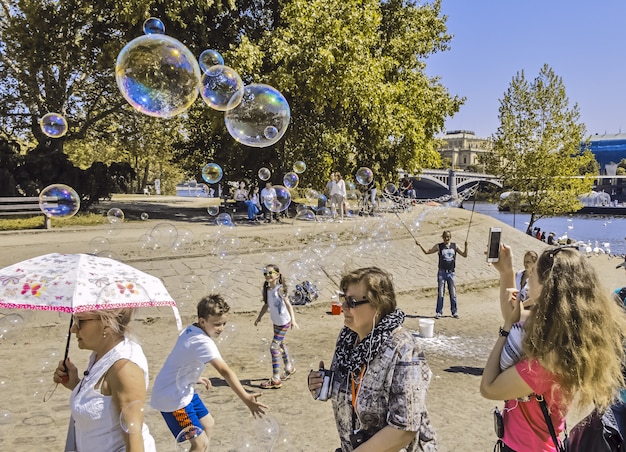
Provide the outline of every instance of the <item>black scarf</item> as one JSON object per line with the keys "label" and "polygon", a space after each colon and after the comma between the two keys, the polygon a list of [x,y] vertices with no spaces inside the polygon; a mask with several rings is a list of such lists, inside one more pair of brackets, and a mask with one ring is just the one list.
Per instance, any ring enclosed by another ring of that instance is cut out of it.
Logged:
{"label": "black scarf", "polygon": [[357,333],[344,326],[340,332],[336,345],[335,358],[337,366],[341,370],[351,372],[358,373],[364,364],[369,364],[378,354],[382,346],[387,340],[395,329],[402,325],[405,315],[400,309],[399,308],[382,318],[362,341],[356,344],[356,341],[358,337]]}

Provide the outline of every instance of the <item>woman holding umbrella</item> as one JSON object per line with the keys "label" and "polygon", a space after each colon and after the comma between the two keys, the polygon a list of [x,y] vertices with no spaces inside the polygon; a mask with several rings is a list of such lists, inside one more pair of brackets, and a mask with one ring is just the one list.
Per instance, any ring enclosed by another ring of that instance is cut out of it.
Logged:
{"label": "woman holding umbrella", "polygon": [[65,451],[111,452],[156,451],[154,440],[143,422],[143,410],[148,382],[148,363],[140,345],[129,337],[128,329],[133,309],[117,309],[81,312],[74,315],[71,330],[76,336],[79,348],[93,351],[82,379],[78,376],[78,369],[69,358],[59,363],[54,375],[54,381],[71,390],[70,405],[72,412]]}

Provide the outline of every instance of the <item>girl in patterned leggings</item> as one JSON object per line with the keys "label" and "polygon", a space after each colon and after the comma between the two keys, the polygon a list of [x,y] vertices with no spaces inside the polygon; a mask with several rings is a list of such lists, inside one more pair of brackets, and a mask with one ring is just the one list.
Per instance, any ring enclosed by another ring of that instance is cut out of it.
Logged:
{"label": "girl in patterned leggings", "polygon": [[[271,378],[260,384],[261,388],[270,389],[276,389],[281,387],[282,381],[290,377],[296,370],[291,361],[284,340],[287,331],[291,328],[300,328],[295,320],[294,310],[287,296],[287,290],[286,285],[278,267],[274,264],[270,264],[263,269],[265,280],[262,291],[264,304],[255,322],[255,327],[259,323],[264,314],[269,310],[271,319],[274,326],[274,332],[273,339],[270,346],[270,351],[272,359],[272,367],[273,373]],[[280,365],[281,357],[284,364],[284,371],[282,375],[280,373]]]}

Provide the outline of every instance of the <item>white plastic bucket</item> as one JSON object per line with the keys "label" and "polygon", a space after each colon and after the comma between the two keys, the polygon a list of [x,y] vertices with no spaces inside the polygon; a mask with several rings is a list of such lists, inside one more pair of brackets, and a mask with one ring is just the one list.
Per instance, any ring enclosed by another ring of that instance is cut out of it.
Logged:
{"label": "white plastic bucket", "polygon": [[428,338],[432,338],[434,334],[434,327],[435,321],[432,319],[420,319],[419,322],[419,328],[420,336]]}

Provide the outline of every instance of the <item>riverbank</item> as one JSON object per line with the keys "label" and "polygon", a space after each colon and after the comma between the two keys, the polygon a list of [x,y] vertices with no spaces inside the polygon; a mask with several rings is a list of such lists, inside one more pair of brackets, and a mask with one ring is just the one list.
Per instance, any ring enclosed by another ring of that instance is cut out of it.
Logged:
{"label": "riverbank", "polygon": [[[436,256],[421,253],[404,225],[427,247],[439,241],[443,229],[451,229],[454,242],[469,241],[469,257],[457,259],[460,320],[451,318],[447,299],[444,318],[436,321],[433,338],[421,340],[434,376],[426,400],[442,451],[491,450],[495,439],[491,412],[496,403],[482,399],[478,390],[482,368],[497,337],[500,320],[495,270],[486,264],[484,255],[489,226],[503,227],[503,241],[514,248],[516,265],[521,268],[523,252],[529,249],[540,251],[546,245],[488,216],[461,209],[417,206],[409,213],[347,218],[343,223],[285,222],[268,225],[241,225],[229,229],[209,224],[207,214],[202,221],[179,221],[170,216],[167,221],[180,233],[192,234],[192,245],[184,251],[149,252],[143,246],[143,237],[164,220],[137,221],[114,228],[107,224],[97,227],[0,234],[0,268],[40,254],[89,252],[104,237],[109,243],[107,251],[132,265],[162,278],[176,299],[186,324],[192,322],[195,302],[206,293],[217,290],[225,294],[234,309],[231,332],[220,344],[221,353],[249,390],[260,391],[257,385],[271,374],[267,345],[273,331],[267,318],[256,328],[253,323],[260,308],[261,270],[266,263],[278,263],[291,289],[305,278],[318,286],[320,297],[310,305],[295,308],[300,329],[290,331],[286,337],[298,371],[281,389],[264,391],[263,400],[270,408],[269,416],[280,425],[279,438],[289,445],[275,450],[304,451],[318,450],[331,451],[338,446],[331,405],[312,400],[306,386],[307,369],[316,368],[320,360],[330,362],[338,331],[343,324],[342,315],[331,315],[330,309],[339,276],[347,269],[376,264],[392,273],[400,306],[407,315],[405,327],[418,332],[420,318],[433,318],[436,293]],[[41,402],[42,394],[50,385],[53,366],[51,355],[64,349],[68,320],[66,315],[22,312],[26,323],[21,333],[0,345],[0,376],[8,383],[0,386],[0,410],[10,413],[0,425],[0,449],[18,451],[62,451],[69,414],[67,391],[60,387],[49,402]],[[238,451],[243,441],[259,435],[247,410],[210,365],[204,373],[212,379],[213,389],[200,393],[217,421],[212,451]],[[149,359],[151,383],[175,341],[177,334],[171,311],[164,309],[143,309],[132,326]],[[626,284],[623,270],[614,269],[621,259],[599,256],[590,258],[609,289]],[[174,449],[173,439],[159,414],[148,407],[145,417],[161,451]],[[88,355],[72,341],[70,355],[82,372]],[[572,413],[570,426],[581,414]]]}

